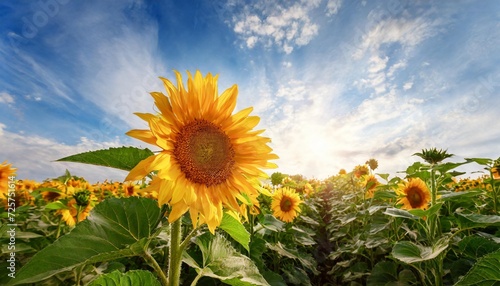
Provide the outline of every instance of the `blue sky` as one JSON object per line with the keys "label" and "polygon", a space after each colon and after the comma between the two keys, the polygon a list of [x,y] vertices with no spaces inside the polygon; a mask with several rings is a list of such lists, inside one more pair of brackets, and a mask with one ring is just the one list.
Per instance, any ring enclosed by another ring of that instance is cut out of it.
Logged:
{"label": "blue sky", "polygon": [[[159,76],[173,78],[173,70],[219,74],[219,93],[237,83],[239,87],[238,110],[254,105],[254,114],[262,117],[259,125],[272,140],[271,146],[280,157],[278,171],[322,179],[335,174],[342,168],[349,170],[371,158],[379,160],[379,172],[394,174],[418,159],[410,155],[424,148],[443,148],[456,155],[455,160],[470,157],[498,158],[500,154],[498,119],[500,72],[500,2],[494,0],[476,1],[350,1],[337,0],[283,1],[260,0],[254,1],[227,0],[215,1],[104,1],[41,0],[37,1],[3,1],[0,8],[0,161],[7,160],[18,168],[18,177],[40,180],[61,175],[66,169],[93,182],[106,179],[123,180],[127,173],[106,168],[52,161],[75,153],[125,145],[154,148],[125,135],[128,130],[145,126],[132,112],[153,112],[153,101],[148,92],[163,90]],[[462,170],[481,170],[476,164]]]}

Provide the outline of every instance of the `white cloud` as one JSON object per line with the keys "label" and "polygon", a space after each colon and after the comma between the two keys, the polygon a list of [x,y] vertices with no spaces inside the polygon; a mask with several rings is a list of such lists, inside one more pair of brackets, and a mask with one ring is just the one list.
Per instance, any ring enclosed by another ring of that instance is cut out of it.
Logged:
{"label": "white cloud", "polygon": [[362,38],[359,49],[353,55],[355,59],[359,59],[364,56],[366,51],[378,51],[381,45],[389,43],[399,43],[405,48],[413,47],[436,33],[436,27],[437,23],[429,21],[428,19],[422,17],[420,18],[411,19],[401,18],[397,19],[391,18],[378,22],[366,32]]}
{"label": "white cloud", "polygon": [[332,16],[338,13],[339,10],[342,4],[342,0],[328,0],[326,9],[327,9],[326,15],[328,16]]}
{"label": "white cloud", "polygon": [[242,12],[233,16],[232,25],[233,31],[241,37],[248,48],[253,48],[257,42],[262,42],[265,46],[276,45],[287,54],[291,53],[296,46],[302,46],[306,45],[318,34],[319,26],[313,22],[311,14],[313,10],[319,6],[320,1],[310,1],[296,2],[290,5],[282,5],[274,3],[270,6],[266,5],[265,1],[260,1],[253,4],[249,4],[244,7]]}
{"label": "white cloud", "polygon": [[0,92],[0,103],[4,103],[9,104],[14,103],[14,99],[13,96],[6,92]]}
{"label": "white cloud", "polygon": [[403,89],[406,90],[407,90],[411,89],[414,83],[410,81],[411,82],[407,82],[403,85]]}
{"label": "white cloud", "polygon": [[302,81],[296,80],[290,80],[287,84],[283,85],[281,85],[276,93],[277,98],[278,97],[283,97],[287,99],[287,100],[296,101],[303,100],[305,97],[307,92],[306,87]]}
{"label": "white cloud", "polygon": [[54,178],[63,174],[67,168],[72,174],[83,177],[91,183],[107,180],[123,181],[128,172],[105,167],[101,167],[84,164],[64,162],[53,162],[56,160],[71,155],[83,152],[121,146],[123,145],[117,138],[115,141],[103,142],[97,142],[83,136],[77,145],[68,145],[57,142],[52,139],[36,136],[30,136],[18,133],[14,133],[3,130],[6,126],[0,123],[0,145],[5,147],[0,149],[0,158],[9,161],[17,170],[18,179],[32,179],[40,181],[49,178]]}
{"label": "white cloud", "polygon": [[394,74],[397,70],[406,68],[407,65],[405,61],[400,61],[390,67],[388,73],[387,71],[387,76],[390,78],[392,78]]}

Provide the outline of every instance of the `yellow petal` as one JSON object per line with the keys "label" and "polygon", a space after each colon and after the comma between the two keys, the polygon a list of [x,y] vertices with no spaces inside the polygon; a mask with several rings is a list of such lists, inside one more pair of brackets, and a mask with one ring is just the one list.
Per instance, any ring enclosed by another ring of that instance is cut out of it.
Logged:
{"label": "yellow petal", "polygon": [[162,114],[171,114],[172,112],[172,108],[168,98],[163,93],[159,92],[150,92],[151,96],[154,98],[155,104],[158,108]]}
{"label": "yellow petal", "polygon": [[189,208],[188,206],[182,203],[178,203],[174,205],[172,205],[172,210],[168,217],[169,222],[172,223],[174,222],[182,216]]}
{"label": "yellow petal", "polygon": [[154,145],[156,144],[156,138],[150,130],[142,130],[134,129],[129,131],[125,134],[127,135],[145,142],[149,144]]}

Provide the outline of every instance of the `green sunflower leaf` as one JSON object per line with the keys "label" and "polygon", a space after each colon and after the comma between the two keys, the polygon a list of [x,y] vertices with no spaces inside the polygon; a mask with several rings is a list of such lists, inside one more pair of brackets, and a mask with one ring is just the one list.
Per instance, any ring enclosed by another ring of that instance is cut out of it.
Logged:
{"label": "green sunflower leaf", "polygon": [[484,165],[488,166],[492,164],[493,162],[493,160],[488,158],[466,158],[464,159],[468,162],[474,162],[480,165]]}
{"label": "green sunflower leaf", "polygon": [[500,285],[500,250],[496,251],[491,253],[484,256],[478,260],[465,276],[464,275],[454,286],[461,286],[474,285],[481,286]]}
{"label": "green sunflower leaf", "polygon": [[119,147],[117,148],[112,148],[81,153],[62,158],[55,161],[74,162],[102,166],[114,168],[129,171],[137,165],[141,161],[155,154],[150,149],[142,149],[134,147]]}
{"label": "green sunflower leaf", "polygon": [[462,255],[475,259],[479,258],[485,255],[500,249],[500,244],[493,241],[487,238],[475,235],[471,235],[466,237],[459,242],[458,245]]}
{"label": "green sunflower leaf", "polygon": [[411,219],[415,220],[420,218],[419,217],[414,215],[407,211],[402,209],[392,208],[387,208],[383,213],[390,216],[394,217],[398,217]]}
{"label": "green sunflower leaf", "polygon": [[500,226],[500,216],[494,215],[469,214],[465,214],[457,213],[458,222],[461,228],[482,228],[490,226]]}
{"label": "green sunflower leaf", "polygon": [[53,243],[35,254],[18,272],[15,279],[12,279],[8,285],[13,285],[38,282],[59,273],[71,270],[78,266],[116,259],[124,257],[139,256],[144,253],[151,239],[155,237],[155,233],[163,214],[156,201],[144,198],[131,197],[129,198],[110,198],[98,204],[90,213],[87,219],[78,224],[71,232],[61,237]]}
{"label": "green sunflower leaf", "polygon": [[447,240],[441,240],[432,247],[419,245],[409,241],[403,241],[397,242],[393,248],[392,252],[392,256],[397,259],[406,263],[411,263],[420,262],[433,259],[443,252],[448,246]]}
{"label": "green sunflower leaf", "polygon": [[260,273],[257,267],[251,259],[237,252],[225,238],[217,233],[214,237],[209,232],[196,238],[195,242],[201,250],[203,257],[203,266],[199,266],[187,253],[184,253],[183,261],[192,267],[195,268],[199,276],[205,276],[215,278],[221,280],[224,284],[243,286],[258,285],[270,285]]}
{"label": "green sunflower leaf", "polygon": [[224,213],[221,223],[219,227],[227,233],[236,241],[242,245],[248,252],[249,250],[250,234],[243,225],[243,224],[230,215],[226,213]]}
{"label": "green sunflower leaf", "polygon": [[123,273],[118,271],[114,271],[110,273],[100,276],[96,279],[89,283],[89,286],[119,286],[138,285],[142,285],[161,286],[161,285],[157,278],[153,274],[152,272],[144,270],[134,270]]}

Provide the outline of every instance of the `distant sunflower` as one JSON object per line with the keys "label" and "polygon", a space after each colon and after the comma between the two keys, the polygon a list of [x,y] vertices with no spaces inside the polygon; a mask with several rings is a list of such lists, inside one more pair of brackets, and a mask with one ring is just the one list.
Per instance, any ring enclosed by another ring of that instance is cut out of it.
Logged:
{"label": "distant sunflower", "polygon": [[491,168],[491,171],[493,179],[498,180],[500,180],[500,165],[496,166],[495,166]]}
{"label": "distant sunflower", "polygon": [[402,196],[397,203],[399,204],[403,204],[402,208],[408,210],[417,208],[422,209],[426,209],[431,199],[431,195],[429,190],[427,186],[424,181],[419,178],[414,178],[402,183],[401,183],[396,191],[398,195]]}
{"label": "distant sunflower", "polygon": [[62,216],[62,220],[69,226],[71,227],[75,226],[77,222],[80,222],[86,219],[92,208],[93,208],[91,204],[89,204],[86,206],[78,206],[76,201],[75,199],[71,199],[68,203],[66,209],[62,209],[58,211]]}
{"label": "distant sunflower", "polygon": [[367,165],[359,165],[354,168],[353,173],[356,178],[360,178],[362,176],[369,174],[369,169]]}
{"label": "distant sunflower", "polygon": [[259,136],[264,130],[253,130],[260,120],[258,116],[249,116],[253,108],[246,108],[233,115],[237,97],[237,85],[233,85],[219,96],[217,88],[217,78],[208,73],[205,78],[198,70],[193,77],[188,71],[187,89],[184,87],[180,73],[176,72],[177,86],[167,79],[161,78],[168,92],[168,97],[160,92],[151,92],[160,114],[135,113],[149,124],[149,130],[131,130],[127,134],[138,139],[161,148],[161,152],[142,161],[131,171],[125,180],[140,180],[153,171],[158,171],[151,182],[149,190],[158,190],[159,205],[168,204],[173,207],[168,220],[174,222],[189,209],[193,224],[207,223],[211,233],[220,224],[223,214],[223,206],[236,210],[240,210],[238,201],[245,202],[245,194],[257,193],[258,178],[268,178],[261,168],[276,168],[275,164],[267,161],[278,158],[267,144],[271,139]]}
{"label": "distant sunflower", "polygon": [[380,184],[376,178],[375,176],[371,175],[367,176],[364,176],[363,184],[365,188],[365,197],[368,198],[373,198],[376,188]]}
{"label": "distant sunflower", "polygon": [[271,205],[273,212],[274,216],[286,222],[292,222],[295,217],[297,216],[300,211],[300,205],[302,201],[299,196],[294,190],[287,187],[285,187],[277,190],[275,194],[273,195],[273,199]]}
{"label": "distant sunflower", "polygon": [[0,164],[0,199],[4,199],[7,194],[9,189],[8,184],[10,180],[9,177],[15,176],[16,170],[16,169],[11,167],[12,165],[13,164],[8,164],[6,160],[4,162]]}

